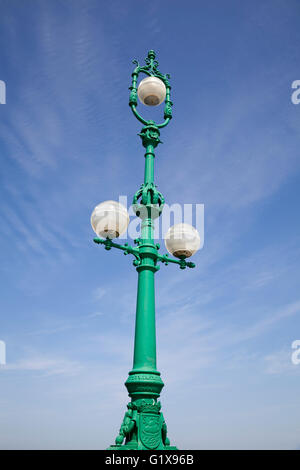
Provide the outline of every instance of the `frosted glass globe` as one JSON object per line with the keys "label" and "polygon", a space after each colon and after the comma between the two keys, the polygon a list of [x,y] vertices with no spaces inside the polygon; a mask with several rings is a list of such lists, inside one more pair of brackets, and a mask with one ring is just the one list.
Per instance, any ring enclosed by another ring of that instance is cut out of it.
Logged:
{"label": "frosted glass globe", "polygon": [[110,238],[110,239],[118,237],[125,232],[129,223],[129,215],[126,208],[123,205],[116,201],[109,200],[101,203],[96,206],[92,213],[91,218],[91,224],[93,229],[98,236],[104,238]]}
{"label": "frosted glass globe", "polygon": [[178,258],[182,257],[187,258],[193,255],[200,247],[200,237],[198,231],[192,226],[188,224],[184,223],[180,223],[170,227],[168,231],[165,236],[165,244],[167,249],[170,254]]}
{"label": "frosted glass globe", "polygon": [[141,102],[146,105],[151,106],[156,106],[160,104],[165,100],[166,94],[166,89],[165,85],[163,81],[156,77],[151,76],[146,78],[141,81],[138,87],[138,96]]}

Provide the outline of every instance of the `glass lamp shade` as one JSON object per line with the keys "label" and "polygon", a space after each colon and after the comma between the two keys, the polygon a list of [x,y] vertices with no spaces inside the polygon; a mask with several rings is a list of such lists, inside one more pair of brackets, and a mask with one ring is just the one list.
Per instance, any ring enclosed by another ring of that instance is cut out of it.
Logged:
{"label": "glass lamp shade", "polygon": [[165,100],[166,94],[166,87],[163,81],[156,77],[151,76],[146,78],[141,81],[138,87],[138,96],[140,101],[144,104],[150,106],[156,106],[160,104]]}
{"label": "glass lamp shade", "polygon": [[126,208],[120,203],[115,201],[110,200],[101,203],[96,206],[92,213],[91,218],[91,224],[93,229],[98,236],[104,238],[110,238],[110,239],[119,237],[123,233],[125,232],[129,223],[129,215]]}
{"label": "glass lamp shade", "polygon": [[199,249],[200,245],[200,237],[198,231],[192,226],[188,224],[184,223],[180,223],[170,227],[168,231],[165,236],[165,244],[167,249],[170,254],[178,258],[187,258],[193,255]]}

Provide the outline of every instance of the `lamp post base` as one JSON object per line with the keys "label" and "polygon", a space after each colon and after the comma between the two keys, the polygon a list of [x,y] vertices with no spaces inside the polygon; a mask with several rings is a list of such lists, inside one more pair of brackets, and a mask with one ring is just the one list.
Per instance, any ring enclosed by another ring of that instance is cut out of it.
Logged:
{"label": "lamp post base", "polygon": [[167,427],[161,410],[161,403],[152,398],[138,398],[131,401],[127,406],[128,410],[125,414],[118,436],[116,437],[115,444],[110,446],[107,450],[177,450],[176,446],[171,446],[167,434]]}
{"label": "lamp post base", "polygon": [[[120,446],[116,445],[112,445],[105,450],[108,450],[116,451],[137,450],[152,450],[148,448],[139,448],[136,446],[124,444],[125,445]],[[162,448],[158,448],[154,449],[153,450],[178,450],[178,448],[174,446],[166,446]]]}

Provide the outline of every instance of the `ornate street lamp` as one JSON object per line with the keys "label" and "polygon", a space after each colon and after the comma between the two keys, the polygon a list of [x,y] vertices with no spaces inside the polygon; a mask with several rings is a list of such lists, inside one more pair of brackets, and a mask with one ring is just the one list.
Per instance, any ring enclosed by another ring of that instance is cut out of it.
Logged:
{"label": "ornate street lamp", "polygon": [[[116,248],[135,257],[133,263],[138,273],[138,280],[135,333],[133,367],[125,384],[131,399],[115,442],[109,449],[118,450],[134,449],[139,450],[150,450],[177,449],[170,442],[167,436],[167,428],[158,399],[164,385],[156,366],[155,300],[154,283],[154,274],[160,269],[159,262],[164,264],[175,263],[182,269],[195,267],[194,263],[185,260],[200,248],[200,238],[196,229],[187,224],[177,224],[169,229],[165,238],[166,249],[175,259],[166,254],[162,255],[158,252],[160,245],[154,242],[154,221],[163,211],[164,199],[154,183],[154,149],[160,142],[160,129],[166,126],[172,118],[172,104],[170,96],[169,74],[163,75],[158,69],[158,63],[155,59],[155,54],[152,49],[145,60],[146,65],[142,66],[135,60],[133,62],[136,66],[132,74],[132,82],[129,103],[133,113],[144,126],[139,135],[146,150],[144,182],[133,197],[133,207],[136,214],[141,220],[141,236],[133,242],[137,245],[133,247],[126,243],[122,245],[111,241],[125,232],[129,222],[129,217],[125,207],[114,201],[107,201],[96,206],[91,217],[91,225],[98,236],[93,242],[104,245],[106,250]],[[145,120],[137,111],[137,97],[146,106],[156,106],[165,101],[164,123],[158,124],[151,120]],[[137,87],[137,81],[140,73],[147,75]]]}

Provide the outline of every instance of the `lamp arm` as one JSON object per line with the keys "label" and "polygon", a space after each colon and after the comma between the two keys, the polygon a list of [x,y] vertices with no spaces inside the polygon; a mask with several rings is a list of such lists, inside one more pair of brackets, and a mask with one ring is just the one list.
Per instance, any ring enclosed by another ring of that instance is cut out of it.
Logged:
{"label": "lamp arm", "polygon": [[[138,112],[135,105],[131,104],[130,103],[130,107],[134,115],[139,121],[145,125],[148,125],[153,123],[153,121],[148,121],[143,118]],[[154,123],[157,128],[162,128],[166,126],[167,126],[170,121],[171,117],[167,117],[163,123],[159,124]]]}
{"label": "lamp arm", "polygon": [[149,124],[148,123],[148,121],[146,120],[141,116],[140,115],[136,109],[136,106],[132,104],[130,104],[130,107],[133,113],[138,120],[145,125]]}
{"label": "lamp arm", "polygon": [[138,249],[131,246],[126,243],[123,245],[118,244],[114,242],[110,239],[109,238],[105,239],[97,238],[97,237],[92,240],[96,243],[104,245],[104,246],[106,250],[110,250],[112,248],[116,248],[123,251],[124,255],[131,254],[136,258],[133,262],[134,267],[139,265],[141,261]]}
{"label": "lamp arm", "polygon": [[162,128],[166,126],[169,122],[171,118],[169,117],[161,124],[157,124],[155,125],[159,128]]}
{"label": "lamp arm", "polygon": [[[127,243],[123,245],[115,243],[109,238],[105,239],[97,238],[97,237],[92,240],[97,244],[103,244],[106,250],[110,250],[111,248],[115,248],[123,251],[125,255],[132,254],[135,258],[132,265],[136,266],[140,265],[141,261],[139,249],[131,246]],[[195,266],[194,262],[189,262],[182,258],[182,259],[171,258],[168,254],[162,255],[158,253],[156,255],[156,260],[166,265],[170,263],[177,264],[180,266],[180,269],[185,269],[186,267],[190,268],[194,268]]]}
{"label": "lamp arm", "polygon": [[178,264],[180,267],[180,269],[185,269],[186,267],[193,268],[196,266],[195,263],[191,262],[187,262],[184,258],[180,259],[170,258],[168,254],[162,255],[158,254],[157,257],[157,261],[159,261],[166,265],[167,265],[170,263]]}

